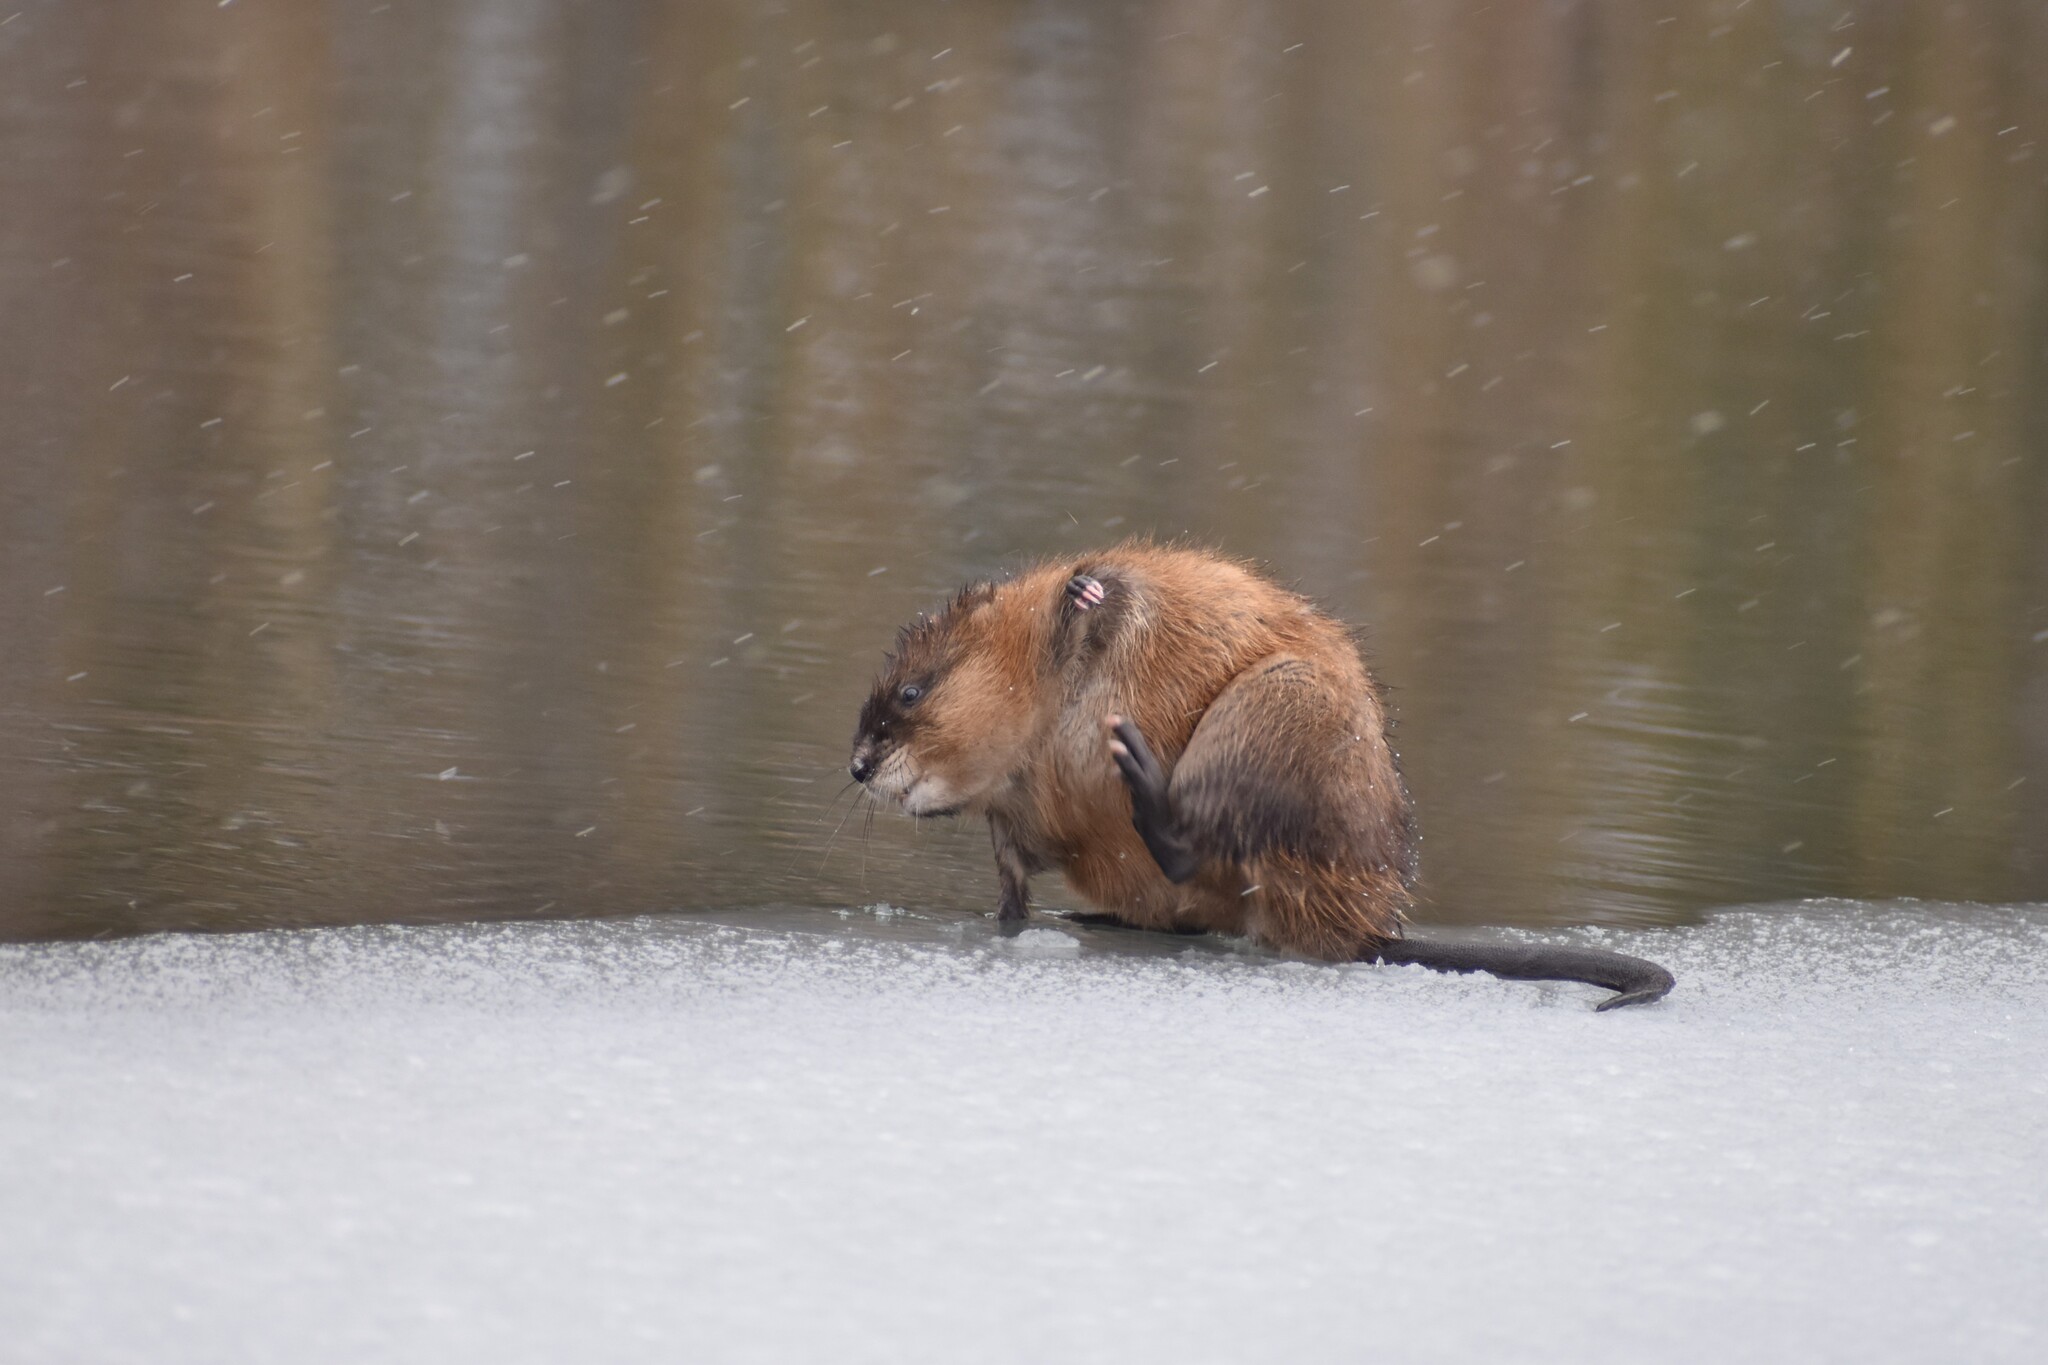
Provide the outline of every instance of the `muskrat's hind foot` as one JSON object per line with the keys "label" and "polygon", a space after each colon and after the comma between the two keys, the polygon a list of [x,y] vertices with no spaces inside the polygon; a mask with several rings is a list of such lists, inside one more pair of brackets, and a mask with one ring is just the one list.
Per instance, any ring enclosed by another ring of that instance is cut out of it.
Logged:
{"label": "muskrat's hind foot", "polygon": [[1140,926],[1118,915],[1078,911],[1058,912],[1058,917],[1071,924],[1086,928],[1120,929],[1138,933],[1162,933],[1182,937],[1202,936],[1210,932],[1206,928],[1178,923],[1156,928]]}
{"label": "muskrat's hind foot", "polygon": [[1164,874],[1174,883],[1184,883],[1193,876],[1198,862],[1191,841],[1174,816],[1168,790],[1168,777],[1139,729],[1129,719],[1112,715],[1106,719],[1115,737],[1108,746],[1131,793],[1134,826]]}

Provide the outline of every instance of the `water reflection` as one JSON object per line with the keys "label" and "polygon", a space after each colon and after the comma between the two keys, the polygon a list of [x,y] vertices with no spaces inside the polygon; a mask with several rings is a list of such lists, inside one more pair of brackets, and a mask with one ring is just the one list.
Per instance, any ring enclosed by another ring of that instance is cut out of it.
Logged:
{"label": "water reflection", "polygon": [[893,625],[967,574],[1136,532],[1185,534],[1263,559],[1361,624],[1398,705],[1436,914],[1468,920],[1667,920],[1714,903],[1819,893],[2017,899],[2048,895],[2048,574],[2042,528],[2045,21],[2024,4],[1830,10],[1700,3],[1664,16],[1604,5],[581,4],[130,7],[30,6],[1,27],[0,279],[11,496],[0,509],[0,932],[10,936],[872,900],[978,906],[992,895],[982,833],[853,820],[826,853],[852,712]]}

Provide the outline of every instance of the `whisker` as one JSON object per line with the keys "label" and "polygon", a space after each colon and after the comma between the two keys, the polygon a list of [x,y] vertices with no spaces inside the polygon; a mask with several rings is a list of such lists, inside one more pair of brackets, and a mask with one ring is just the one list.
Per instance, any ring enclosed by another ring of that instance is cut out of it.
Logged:
{"label": "whisker", "polygon": [[[817,825],[830,817],[832,811],[838,803],[857,782],[851,780],[829,799],[827,803],[810,822]],[[806,850],[800,846],[792,850],[790,861],[786,865],[785,870],[794,869],[797,860]],[[826,847],[829,852],[830,843],[829,838]]]}
{"label": "whisker", "polygon": [[868,804],[867,813],[863,828],[862,847],[861,881],[863,892],[867,890],[867,859],[875,813],[877,807],[871,799]]}
{"label": "whisker", "polygon": [[[860,804],[859,796],[855,798],[844,813],[826,841],[818,866],[818,871],[823,871],[837,837]],[[835,804],[839,798],[836,796],[832,799]],[[844,788],[839,795],[844,795]],[[827,814],[831,807],[827,806]]]}

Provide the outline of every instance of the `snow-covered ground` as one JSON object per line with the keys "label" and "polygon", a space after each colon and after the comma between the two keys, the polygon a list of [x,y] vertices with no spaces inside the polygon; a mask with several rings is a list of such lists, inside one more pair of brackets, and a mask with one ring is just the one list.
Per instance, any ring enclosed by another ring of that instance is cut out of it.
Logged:
{"label": "snow-covered ground", "polygon": [[0,1358],[11,1361],[1076,1360],[2040,1360],[2048,1357],[2048,908],[1804,905],[1725,913],[1696,928],[1589,936],[1666,961],[1681,985],[1663,1005],[1597,1016],[1593,989],[1288,963],[1222,945],[1044,927],[1005,943],[975,920],[867,913],[768,916],[745,928],[693,919],[333,931],[0,948]]}

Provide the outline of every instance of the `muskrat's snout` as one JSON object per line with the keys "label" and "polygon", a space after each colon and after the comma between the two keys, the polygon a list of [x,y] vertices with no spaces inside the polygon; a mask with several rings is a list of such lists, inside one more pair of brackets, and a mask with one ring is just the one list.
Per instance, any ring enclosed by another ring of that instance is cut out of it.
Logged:
{"label": "muskrat's snout", "polygon": [[879,698],[871,697],[863,709],[853,736],[848,770],[853,779],[864,786],[871,785],[883,768],[887,766],[892,756],[892,740],[901,737],[892,735],[891,719]]}

